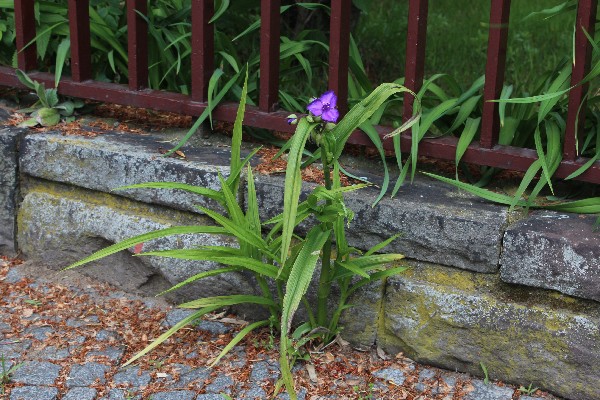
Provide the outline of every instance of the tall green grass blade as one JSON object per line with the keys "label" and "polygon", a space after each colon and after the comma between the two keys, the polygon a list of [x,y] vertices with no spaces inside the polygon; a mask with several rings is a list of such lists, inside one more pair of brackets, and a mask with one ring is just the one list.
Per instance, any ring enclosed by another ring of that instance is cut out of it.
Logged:
{"label": "tall green grass blade", "polygon": [[217,357],[210,363],[209,367],[215,366],[222,358],[224,356],[240,342],[251,332],[256,329],[266,326],[270,324],[270,320],[261,320],[263,321],[258,321],[251,324],[242,329],[223,349]]}
{"label": "tall green grass blade", "polygon": [[379,154],[382,161],[383,170],[384,174],[383,180],[379,194],[371,206],[373,207],[381,200],[387,191],[389,186],[390,177],[389,176],[389,171],[385,157],[385,153],[381,139],[378,133],[374,127],[369,121],[366,121],[359,126],[359,127],[370,139],[376,148]]}
{"label": "tall green grass blade", "polygon": [[[242,136],[243,122],[246,104],[246,100],[248,91],[248,68],[246,65],[245,72],[245,77],[239,104],[237,111],[233,129],[233,134],[231,146],[231,170],[235,170],[242,167],[241,164],[241,150]],[[232,192],[237,192],[239,181],[238,179],[231,187]]]}
{"label": "tall green grass blade", "polygon": [[479,129],[479,126],[481,118],[479,117],[474,119],[470,118],[466,121],[465,127],[461,135],[457,144],[455,158],[455,172],[456,178],[458,181],[458,166],[462,158],[468,147],[472,142]]}
{"label": "tall green grass blade", "polygon": [[211,270],[196,274],[179,283],[164,291],[163,291],[156,295],[158,297],[177,290],[182,287],[199,280],[209,277],[231,272],[236,272],[241,270],[241,267],[227,267]]}
{"label": "tall green grass blade", "polygon": [[282,304],[281,331],[282,338],[288,335],[292,322],[293,317],[299,305],[302,298],[307,291],[315,270],[320,251],[323,246],[330,235],[331,230],[322,230],[321,226],[317,225],[310,230],[302,247],[291,269],[290,274],[287,280],[285,295]]}
{"label": "tall green grass blade", "polygon": [[312,131],[317,124],[308,122],[305,118],[300,119],[295,133],[290,142],[290,148],[288,156],[288,161],[284,186],[284,209],[283,213],[286,217],[283,222],[282,233],[281,232],[282,239],[280,261],[282,265],[285,264],[291,242],[297,214],[298,202],[300,196],[302,181],[300,166],[301,167],[303,150]]}
{"label": "tall green grass blade", "polygon": [[398,238],[403,235],[400,233],[398,233],[372,247],[366,252],[365,252],[364,256],[369,256],[374,254],[378,252],[389,245],[392,242]]}
{"label": "tall green grass blade", "polygon": [[138,255],[145,256],[156,256],[198,261],[212,261],[227,265],[238,266],[265,276],[275,279],[279,273],[279,269],[273,265],[265,263],[251,257],[239,255],[224,255],[217,251],[200,249],[176,249],[174,250],[166,250],[146,252]]}
{"label": "tall green grass blade", "polygon": [[61,41],[58,47],[56,52],[55,73],[55,87],[58,87],[62,75],[62,71],[70,48],[70,38],[66,38]]}
{"label": "tall green grass blade", "polygon": [[230,295],[226,296],[220,296],[206,297],[181,304],[177,307],[184,308],[193,308],[191,309],[217,306],[218,307],[223,307],[246,303],[271,306],[276,306],[276,304],[270,299],[261,296],[245,295]]}
{"label": "tall green grass blade", "polygon": [[150,182],[148,183],[143,183],[124,186],[112,189],[114,191],[118,190],[137,189],[159,189],[182,190],[207,197],[217,201],[223,204],[224,200],[223,194],[221,192],[203,187],[176,182]]}
{"label": "tall green grass blade", "polygon": [[478,104],[482,96],[478,95],[472,97],[468,99],[461,105],[456,117],[453,123],[446,133],[452,132],[464,123],[469,117],[473,112],[473,111]]}
{"label": "tall green grass blade", "polygon": [[215,22],[226,12],[229,7],[230,3],[230,0],[220,0],[218,8],[215,11],[213,17],[209,20],[209,24],[211,24]]}
{"label": "tall green grass blade", "polygon": [[[501,102],[499,105],[499,110],[500,126],[503,127],[504,125],[506,109],[507,102]],[[507,86],[503,86],[503,88],[501,92],[500,99],[502,100],[510,98],[511,95],[513,91],[513,85],[509,85]]]}
{"label": "tall green grass blade", "polygon": [[89,256],[70,265],[63,270],[71,269],[88,263],[105,257],[123,250],[127,249],[140,243],[144,243],[154,239],[161,238],[173,235],[204,233],[213,234],[230,234],[227,230],[220,227],[210,226],[178,226],[158,230],[150,232],[127,239],[98,251]]}
{"label": "tall green grass blade", "polygon": [[362,279],[357,282],[348,289],[348,295],[350,295],[360,288],[371,282],[379,280],[384,279],[390,276],[396,275],[405,271],[410,267],[406,266],[403,266],[401,267],[395,267],[391,268],[381,271],[376,272],[370,275],[368,279]]}
{"label": "tall green grass blade", "polygon": [[204,315],[214,311],[222,307],[219,306],[213,306],[211,307],[207,307],[198,311],[183,319],[157,338],[149,345],[126,362],[123,366],[124,367],[132,363],[148,353],[168,339],[174,334],[182,328],[195,321]]}

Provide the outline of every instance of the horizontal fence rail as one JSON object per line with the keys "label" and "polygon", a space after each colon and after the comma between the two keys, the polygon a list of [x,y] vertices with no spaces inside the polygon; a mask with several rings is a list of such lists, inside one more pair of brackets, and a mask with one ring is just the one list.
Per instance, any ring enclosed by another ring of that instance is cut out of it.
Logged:
{"label": "horizontal fence rail", "polygon": [[[92,81],[89,6],[89,0],[69,0],[69,27],[71,38],[71,77],[62,77],[58,90],[60,94],[87,99],[198,116],[208,107],[208,83],[214,68],[214,26],[209,22],[214,13],[213,0],[192,0],[192,20],[191,45],[192,78],[190,95],[148,89],[148,28],[145,18],[147,7],[147,0],[127,0],[129,85]],[[499,98],[503,87],[511,0],[491,0],[484,99],[480,141],[470,145],[462,158],[464,162],[524,172],[538,157],[535,150],[497,144],[500,128],[498,103],[489,101]],[[287,112],[277,111],[279,82],[280,0],[261,0],[260,61],[259,106],[247,106],[244,125],[292,133],[295,128],[286,123]],[[332,0],[330,22],[329,87],[339,95],[338,107],[343,115],[347,110],[351,0]],[[409,0],[407,47],[405,58],[405,85],[413,91],[418,91],[422,85],[425,60],[428,0]],[[43,82],[48,86],[54,86],[54,75],[37,71],[34,0],[16,0],[14,9],[18,68],[28,72],[31,78]],[[559,178],[565,178],[589,161],[577,153],[577,139],[583,130],[587,85],[578,85],[569,92],[567,121],[562,162],[554,175]],[[597,0],[579,0],[574,38],[575,50],[571,86],[577,85],[589,72],[593,47],[587,36],[594,34]],[[458,139],[453,136],[433,139],[425,139],[419,143],[419,155],[454,161]],[[234,122],[238,104],[224,103],[215,108],[212,118],[227,122]],[[16,77],[15,69],[0,66],[0,86],[23,87]],[[600,162],[596,162],[576,179],[600,184]],[[349,140],[349,144],[373,146],[364,132],[356,131]],[[413,98],[407,94],[404,103],[404,120],[413,115]],[[411,136],[405,133],[401,138],[401,146],[405,149],[411,148]],[[382,137],[393,129],[378,125],[377,130]],[[384,148],[393,152],[392,140],[384,140]]]}

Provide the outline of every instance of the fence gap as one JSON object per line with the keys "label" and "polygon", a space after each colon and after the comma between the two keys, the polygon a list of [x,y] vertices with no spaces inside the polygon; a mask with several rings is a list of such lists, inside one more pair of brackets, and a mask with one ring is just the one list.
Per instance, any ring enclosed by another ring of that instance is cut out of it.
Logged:
{"label": "fence gap", "polygon": [[36,27],[34,7],[34,0],[15,0],[14,5],[15,30],[16,36],[17,62],[20,70],[27,71],[37,68],[37,50],[35,42],[28,44],[36,38]]}
{"label": "fence gap", "polygon": [[[420,90],[423,82],[425,58],[428,9],[428,0],[409,0],[407,39],[405,66],[405,86],[416,93]],[[403,113],[403,118],[405,121],[411,118],[413,113],[413,107],[414,97],[409,93],[404,94]]]}
{"label": "fence gap", "polygon": [[133,90],[138,90],[147,87],[148,83],[148,29],[147,24],[143,17],[137,13],[147,15],[147,0],[127,0],[128,43],[128,54],[129,60],[128,64],[129,84],[129,88]]}
{"label": "fence gap", "polygon": [[[574,86],[581,82],[589,72],[593,47],[584,32],[584,31],[594,38],[595,22],[596,22],[597,0],[580,0],[578,4],[578,8],[576,20],[575,41],[575,56],[571,79],[571,86]],[[563,152],[564,159],[569,160],[574,160],[579,156],[578,142],[583,136],[586,108],[585,96],[590,85],[586,84],[574,87],[569,94],[567,121]]]}
{"label": "fence gap", "polygon": [[192,36],[191,43],[192,47],[191,62],[191,67],[192,71],[191,78],[191,95],[193,100],[203,102],[208,100],[208,86],[211,75],[214,70],[214,25],[209,22],[214,14],[214,4],[213,0],[192,0],[192,9],[191,13],[192,23]]}
{"label": "fence gap", "polygon": [[261,0],[260,64],[260,75],[259,108],[263,111],[270,112],[275,110],[278,101],[279,79],[280,47],[280,0]]}
{"label": "fence gap", "polygon": [[337,104],[341,117],[347,112],[348,106],[348,82],[350,31],[351,0],[332,0],[331,5],[330,28],[330,35],[329,76],[329,89],[336,93],[338,100]]}
{"label": "fence gap", "polygon": [[500,129],[499,108],[499,103],[490,101],[500,97],[504,81],[507,47],[510,9],[511,0],[492,0],[491,7],[486,67],[485,74],[484,99],[482,118],[482,123],[480,145],[485,148],[493,148],[498,142]]}
{"label": "fence gap", "polygon": [[68,0],[69,18],[71,57],[71,65],[72,79],[78,82],[91,79],[92,75],[91,58],[89,4],[89,0]]}

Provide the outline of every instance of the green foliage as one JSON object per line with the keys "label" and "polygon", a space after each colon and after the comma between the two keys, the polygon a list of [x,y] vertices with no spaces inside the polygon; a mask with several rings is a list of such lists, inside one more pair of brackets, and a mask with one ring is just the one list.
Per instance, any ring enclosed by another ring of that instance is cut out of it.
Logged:
{"label": "green foliage", "polygon": [[[254,304],[269,310],[270,318],[247,325],[225,348],[213,362],[217,362],[250,332],[261,327],[269,326],[278,328],[280,335],[280,362],[282,379],[292,399],[296,398],[291,368],[296,359],[307,354],[301,349],[311,341],[330,342],[339,332],[338,322],[342,311],[348,308],[347,300],[357,289],[368,283],[403,271],[405,267],[385,268],[386,264],[398,261],[404,257],[399,254],[375,255],[399,235],[393,237],[375,246],[364,254],[348,246],[345,235],[346,225],[352,220],[353,214],[344,204],[343,193],[364,188],[365,184],[341,187],[338,157],[350,133],[373,114],[387,98],[407,90],[398,84],[383,84],[349,112],[337,126],[323,123],[318,117],[304,117],[300,119],[297,132],[291,140],[284,190],[285,203],[283,212],[269,221],[261,222],[254,180],[248,157],[241,161],[240,147],[248,77],[247,72],[234,129],[230,175],[226,178],[219,176],[222,189],[218,191],[177,183],[150,183],[127,186],[119,189],[179,189],[206,196],[218,202],[226,212],[219,213],[203,207],[199,207],[217,226],[186,226],[169,228],[143,234],[105,248],[68,267],[73,268],[147,241],[171,235],[197,233],[225,234],[236,238],[238,247],[206,246],[190,249],[159,250],[143,253],[138,256],[160,256],[196,261],[214,261],[224,266],[197,274],[171,288],[168,292],[200,279],[235,271],[247,271],[253,274],[261,291],[260,295],[240,294],[199,298],[179,306],[198,310],[174,326],[126,363],[130,364],[166,340],[184,326],[217,309],[242,304]],[[299,200],[301,183],[300,169],[307,139],[319,135],[322,139],[320,151],[326,185],[315,188],[303,202]],[[320,270],[316,310],[309,304],[306,295],[314,274]],[[245,169],[247,176],[246,210],[242,209],[236,198],[241,175]],[[302,303],[306,309],[309,319],[292,332],[295,313]],[[305,238],[294,235],[295,228],[310,217],[315,221]],[[340,296],[335,306],[330,295],[333,284],[339,288]],[[333,240],[337,243],[336,255],[332,256]],[[330,319],[326,312],[330,309],[334,310]]]}
{"label": "green foliage", "polygon": [[56,88],[46,89],[44,84],[33,80],[26,75],[23,71],[17,69],[17,76],[20,82],[28,88],[34,91],[38,98],[38,101],[28,108],[19,110],[19,112],[25,113],[29,113],[31,118],[21,123],[20,126],[32,127],[38,125],[45,126],[52,126],[57,125],[63,116],[68,120],[72,119],[75,109],[83,107],[84,103],[80,100],[74,99],[60,102]]}
{"label": "green foliage", "polygon": [[534,394],[539,388],[537,387],[533,387],[533,383],[530,383],[528,387],[520,386],[518,390],[518,391],[526,395],[530,396]]}
{"label": "green foliage", "polygon": [[11,378],[15,371],[19,369],[23,364],[23,363],[14,364],[9,368],[4,357],[4,355],[0,355],[0,394],[4,394],[5,390],[5,385],[11,382]]}

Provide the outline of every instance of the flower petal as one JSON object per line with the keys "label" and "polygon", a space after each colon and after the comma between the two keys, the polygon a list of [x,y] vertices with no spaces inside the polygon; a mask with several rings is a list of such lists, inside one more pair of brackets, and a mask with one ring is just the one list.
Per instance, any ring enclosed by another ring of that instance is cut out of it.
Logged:
{"label": "flower petal", "polygon": [[334,92],[333,89],[322,94],[319,99],[324,104],[329,104],[330,108],[335,108],[336,106],[337,101],[337,97]]}
{"label": "flower petal", "polygon": [[339,116],[339,112],[336,108],[331,108],[322,113],[322,117],[323,121],[336,123]]}
{"label": "flower petal", "polygon": [[323,112],[323,103],[320,99],[316,99],[308,105],[307,108],[314,116],[320,116]]}

